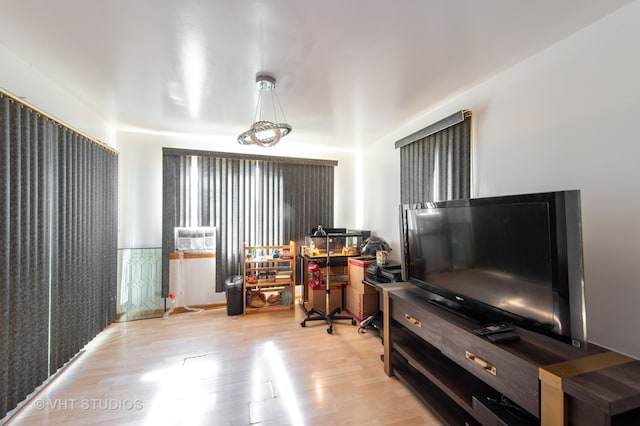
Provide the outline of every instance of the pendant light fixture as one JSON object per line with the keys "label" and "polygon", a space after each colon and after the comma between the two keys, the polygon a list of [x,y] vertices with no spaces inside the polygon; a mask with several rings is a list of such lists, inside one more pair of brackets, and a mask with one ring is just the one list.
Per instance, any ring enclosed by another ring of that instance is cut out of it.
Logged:
{"label": "pendant light fixture", "polygon": [[[238,143],[242,145],[258,145],[262,147],[271,147],[277,144],[281,139],[292,131],[291,125],[287,123],[275,89],[276,80],[273,76],[266,74],[258,74],[256,77],[256,84],[259,90],[258,99],[254,116],[254,122],[250,128],[238,136]],[[271,117],[267,115],[263,116],[263,109],[268,109],[271,105],[272,112]],[[278,108],[283,121],[284,122],[278,122]]]}

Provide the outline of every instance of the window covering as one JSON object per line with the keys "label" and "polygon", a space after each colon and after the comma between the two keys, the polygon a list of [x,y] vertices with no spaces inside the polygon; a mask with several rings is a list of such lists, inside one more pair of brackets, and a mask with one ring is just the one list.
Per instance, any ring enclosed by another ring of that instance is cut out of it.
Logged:
{"label": "window covering", "polygon": [[163,272],[162,295],[167,298],[169,291],[169,253],[174,251],[174,227],[215,226],[217,230],[216,281],[216,291],[224,291],[224,279],[242,272],[242,243],[250,245],[276,245],[285,244],[292,240],[301,245],[311,228],[321,225],[328,227],[333,227],[334,171],[337,161],[280,157],[258,156],[230,153],[172,149],[163,148]]}
{"label": "window covering", "polygon": [[471,113],[467,111],[461,111],[396,142],[395,146],[400,149],[401,197],[401,204],[417,203],[450,199],[470,198],[470,184],[471,162],[470,158],[471,144]]}
{"label": "window covering", "polygon": [[74,356],[115,317],[117,223],[117,154],[109,148],[65,126],[46,115],[4,93],[0,93],[0,299],[3,305],[0,314],[0,418],[2,418]]}

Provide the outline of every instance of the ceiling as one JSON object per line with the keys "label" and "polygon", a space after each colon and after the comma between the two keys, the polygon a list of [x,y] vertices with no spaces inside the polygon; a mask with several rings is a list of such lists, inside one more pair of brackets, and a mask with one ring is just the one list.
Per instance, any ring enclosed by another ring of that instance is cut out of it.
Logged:
{"label": "ceiling", "polygon": [[[36,0],[0,0],[0,43],[118,127],[156,131],[220,135],[233,141],[252,123],[257,99],[256,73],[269,71],[277,80],[277,94],[293,132],[285,139],[290,143],[310,143],[349,148],[368,144],[386,135],[435,105],[540,51],[619,8],[632,0],[544,0],[534,1],[492,0],[324,0],[316,2],[296,0],[58,0],[53,3]],[[29,98],[30,93],[14,93]]]}

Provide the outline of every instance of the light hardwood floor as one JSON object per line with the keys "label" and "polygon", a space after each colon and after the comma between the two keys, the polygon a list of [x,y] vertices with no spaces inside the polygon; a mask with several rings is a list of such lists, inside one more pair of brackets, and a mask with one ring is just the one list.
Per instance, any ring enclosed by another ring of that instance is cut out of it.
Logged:
{"label": "light hardwood floor", "polygon": [[331,336],[324,322],[310,322],[304,329],[299,325],[305,314],[297,304],[294,310],[227,317],[226,309],[209,310],[195,316],[165,320],[154,319],[112,324],[87,345],[83,353],[15,415],[7,425],[217,425],[437,425],[439,421],[396,379],[385,376],[380,356],[384,348],[373,330],[361,335],[348,321],[335,322]]}

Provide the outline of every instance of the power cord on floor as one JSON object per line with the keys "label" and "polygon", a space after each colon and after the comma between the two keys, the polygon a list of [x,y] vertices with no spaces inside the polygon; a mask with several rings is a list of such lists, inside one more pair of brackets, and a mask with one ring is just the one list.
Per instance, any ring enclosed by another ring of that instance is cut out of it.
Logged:
{"label": "power cord on floor", "polygon": [[169,317],[173,313],[176,306],[176,298],[174,294],[170,293],[168,297],[170,301],[171,305],[169,309],[163,314],[163,320],[172,320],[181,319],[199,314],[205,311],[203,308],[193,308],[183,304],[183,309],[192,313],[188,314],[184,314],[177,316]]}
{"label": "power cord on floor", "polygon": [[367,329],[373,322],[375,318],[374,314],[369,316],[360,323],[358,330],[358,333],[362,334],[366,334]]}

